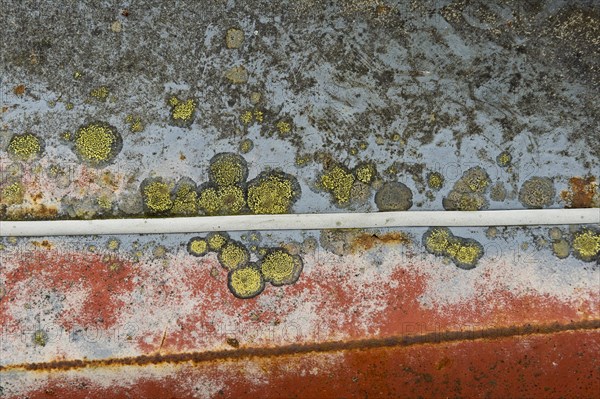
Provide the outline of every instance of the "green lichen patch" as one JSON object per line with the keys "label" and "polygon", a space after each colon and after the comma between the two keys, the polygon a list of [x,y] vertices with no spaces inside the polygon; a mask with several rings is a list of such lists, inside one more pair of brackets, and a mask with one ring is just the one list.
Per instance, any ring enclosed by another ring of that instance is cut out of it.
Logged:
{"label": "green lichen patch", "polygon": [[140,187],[144,207],[147,212],[155,214],[163,214],[171,210],[173,206],[173,201],[171,197],[171,191],[174,185],[159,177],[155,178],[148,178],[143,181]]}
{"label": "green lichen patch", "polygon": [[248,167],[244,158],[234,153],[221,153],[216,155],[210,160],[209,171],[209,180],[213,183],[220,187],[241,184],[246,181],[248,174]]}
{"label": "green lichen patch", "polygon": [[541,208],[549,206],[555,202],[556,190],[551,179],[546,177],[532,177],[523,183],[519,192],[519,200],[526,208]]}
{"label": "green lichen patch", "polygon": [[296,178],[288,174],[278,171],[264,172],[248,183],[248,188],[247,201],[249,209],[256,214],[278,214],[289,213],[293,205],[299,198],[301,194],[300,186]]}
{"label": "green lichen patch", "polygon": [[260,268],[265,280],[276,286],[287,285],[295,283],[298,279],[301,273],[303,266],[302,260],[299,256],[290,254],[288,251],[282,248],[275,248],[267,251],[267,252],[260,262]]}
{"label": "green lichen patch", "polygon": [[40,157],[44,150],[45,145],[43,140],[34,134],[28,133],[22,134],[14,134],[10,140],[7,149],[8,155],[17,160],[26,161],[30,161]]}
{"label": "green lichen patch", "polygon": [[247,299],[252,298],[260,294],[265,289],[265,281],[260,271],[256,265],[250,263],[250,265],[233,270],[228,273],[228,287],[231,293],[236,297],[240,299]]}
{"label": "green lichen patch", "polygon": [[412,200],[413,196],[412,191],[405,184],[398,182],[387,182],[378,190],[375,196],[375,203],[380,211],[405,211],[411,208],[413,204]]}
{"label": "green lichen patch", "polygon": [[73,150],[81,162],[97,168],[105,166],[113,162],[122,149],[123,143],[121,136],[115,127],[103,122],[93,122],[79,128],[74,135],[73,140]]}

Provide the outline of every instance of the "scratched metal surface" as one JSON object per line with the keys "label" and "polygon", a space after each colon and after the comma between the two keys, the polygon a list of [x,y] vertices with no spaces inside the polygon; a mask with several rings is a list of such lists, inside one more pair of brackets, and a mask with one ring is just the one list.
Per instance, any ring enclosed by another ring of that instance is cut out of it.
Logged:
{"label": "scratched metal surface", "polygon": [[[257,1],[155,2],[3,1],[1,14],[0,151],[0,218],[12,220],[114,218],[236,213],[472,209],[599,207],[600,133],[599,107],[600,11],[595,1],[395,2],[346,0],[328,3],[309,0],[278,4]],[[266,281],[263,291],[248,299],[237,298],[228,279],[232,253],[222,249],[193,255],[189,244],[194,234],[7,238],[0,239],[0,396],[13,397],[448,397],[593,397],[599,390],[599,226],[526,227],[253,232],[230,233],[227,240],[246,252],[260,279],[268,279],[268,254],[278,250],[303,264],[279,284]],[[208,174],[219,153],[236,153],[230,160],[247,164],[247,175],[231,164]],[[276,184],[265,186],[259,176],[279,176]],[[446,234],[447,241],[430,241]]]}

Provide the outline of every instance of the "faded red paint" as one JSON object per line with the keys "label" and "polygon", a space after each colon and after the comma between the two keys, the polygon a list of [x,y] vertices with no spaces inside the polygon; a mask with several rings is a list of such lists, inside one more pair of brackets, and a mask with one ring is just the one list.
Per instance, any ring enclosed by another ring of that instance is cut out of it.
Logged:
{"label": "faded red paint", "polygon": [[[480,340],[340,352],[338,357],[331,358],[329,353],[309,354],[180,365],[171,370],[167,364],[134,368],[140,373],[148,369],[164,368],[170,370],[165,377],[141,377],[121,385],[103,386],[83,371],[36,373],[47,377],[43,383],[27,396],[31,398],[77,398],[102,399],[114,397],[158,398],[180,398],[203,397],[226,398],[299,398],[460,397],[510,398],[523,397],[556,398],[595,398],[600,390],[600,331],[595,330],[512,337],[493,340]],[[122,367],[111,367],[102,371],[118,377],[122,371]]]}

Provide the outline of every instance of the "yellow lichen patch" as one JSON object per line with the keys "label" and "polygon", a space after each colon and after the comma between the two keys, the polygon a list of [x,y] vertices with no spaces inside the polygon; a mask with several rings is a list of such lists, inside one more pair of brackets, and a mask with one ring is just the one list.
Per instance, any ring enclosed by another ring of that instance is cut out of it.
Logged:
{"label": "yellow lichen patch", "polygon": [[177,185],[174,191],[173,206],[171,210],[172,213],[178,215],[189,215],[196,214],[198,210],[198,196],[195,183],[189,179],[182,179]]}
{"label": "yellow lichen patch", "polygon": [[193,122],[195,111],[197,104],[194,99],[180,100],[178,97],[174,96],[169,98],[168,102],[171,107],[171,117],[174,123],[179,125],[188,126]]}
{"label": "yellow lichen patch", "polygon": [[254,118],[257,122],[262,123],[264,119],[264,115],[263,111],[259,110],[254,110]]}
{"label": "yellow lichen patch", "polygon": [[19,134],[13,135],[9,142],[7,150],[10,155],[17,159],[27,161],[39,157],[43,151],[43,147],[44,145],[41,139],[34,135],[29,133],[19,135]]}
{"label": "yellow lichen patch", "polygon": [[249,183],[248,188],[247,200],[248,206],[253,213],[258,214],[280,214],[290,212],[292,206],[297,200],[301,193],[299,184],[294,177],[280,172],[263,173]]}
{"label": "yellow lichen patch", "polygon": [[199,208],[207,215],[215,215],[219,214],[223,215],[238,214],[244,207],[246,203],[243,189],[238,186],[227,186],[219,187],[207,186],[200,191],[198,203]]}
{"label": "yellow lichen patch", "polygon": [[0,204],[10,206],[8,205],[12,205],[19,204],[23,202],[24,194],[24,188],[22,182],[16,181],[5,186],[1,191]]}
{"label": "yellow lichen patch", "polygon": [[97,203],[100,208],[104,210],[109,210],[112,208],[113,202],[111,198],[107,195],[102,195],[97,198]]}
{"label": "yellow lichen patch", "polygon": [[357,180],[361,182],[366,184],[370,184],[375,178],[377,176],[377,172],[375,164],[371,162],[364,162],[357,165],[354,170],[354,174]]}
{"label": "yellow lichen patch", "polygon": [[190,239],[187,245],[187,250],[189,254],[198,257],[205,255],[208,251],[209,247],[207,240],[201,237],[194,237]]}
{"label": "yellow lichen patch", "polygon": [[593,230],[585,228],[573,234],[572,246],[575,256],[584,261],[588,262],[597,258],[600,254],[600,233]]}
{"label": "yellow lichen patch", "polygon": [[341,165],[334,165],[323,173],[320,178],[320,183],[325,189],[331,193],[336,204],[341,205],[347,205],[350,200],[350,195],[355,178],[353,174],[349,172],[346,168]]}
{"label": "yellow lichen patch", "polygon": [[231,68],[225,73],[225,77],[232,83],[237,84],[242,84],[247,82],[249,77],[248,72],[244,66],[240,65],[241,66],[236,66]]}
{"label": "yellow lichen patch", "polygon": [[474,267],[482,256],[484,251],[482,246],[478,242],[474,240],[455,237],[448,228],[442,227],[435,227],[428,230],[423,237],[423,244],[428,252],[438,256],[446,256],[456,264],[459,268],[466,269],[470,269]]}
{"label": "yellow lichen patch", "polygon": [[119,240],[115,238],[110,238],[112,239],[109,239],[106,245],[106,248],[111,251],[117,251],[120,247],[120,242]]}
{"label": "yellow lichen patch", "polygon": [[427,250],[429,252],[436,255],[441,255],[445,254],[448,247],[450,243],[450,240],[453,236],[449,229],[441,227],[437,227],[431,229],[427,231],[423,237],[423,244]]}
{"label": "yellow lichen patch", "polygon": [[253,115],[251,111],[244,111],[240,116],[240,120],[243,124],[247,125],[251,123],[253,120]]}
{"label": "yellow lichen patch", "polygon": [[297,256],[292,255],[287,251],[281,248],[269,251],[264,257],[260,263],[261,271],[266,281],[268,281],[277,286],[295,283],[298,279],[302,268],[302,260]]}
{"label": "yellow lichen patch", "polygon": [[252,140],[247,138],[241,141],[239,145],[239,151],[243,154],[249,153],[254,147],[254,144]]}
{"label": "yellow lichen patch", "polygon": [[128,115],[125,120],[129,125],[129,128],[130,132],[134,133],[138,133],[143,132],[145,128],[144,124],[139,116],[129,115]]}
{"label": "yellow lichen patch", "polygon": [[81,127],[76,131],[74,139],[74,149],[80,160],[95,167],[103,166],[114,160],[122,148],[122,138],[115,128],[105,123],[100,122],[96,122]]}
{"label": "yellow lichen patch", "polygon": [[506,167],[510,165],[512,160],[512,156],[507,151],[503,151],[497,156],[496,161],[498,165],[502,167]]}
{"label": "yellow lichen patch", "polygon": [[173,206],[173,202],[171,198],[171,185],[165,182],[161,178],[149,179],[143,182],[141,187],[141,191],[144,205],[149,212],[154,213],[163,213],[170,210]]}
{"label": "yellow lichen patch", "polygon": [[246,299],[254,297],[258,295],[263,291],[265,286],[263,277],[259,270],[251,265],[249,266],[230,271],[228,275],[228,287],[234,296],[241,299]]}
{"label": "yellow lichen patch", "polygon": [[213,183],[220,187],[242,184],[246,180],[248,173],[248,169],[247,164],[244,158],[234,153],[221,153],[216,155],[211,159],[209,167],[209,180]]}
{"label": "yellow lichen patch", "polygon": [[90,96],[95,98],[96,99],[101,101],[105,101],[108,97],[110,92],[109,93],[109,89],[105,86],[101,86],[99,87],[94,89],[90,92]]}
{"label": "yellow lichen patch", "polygon": [[438,172],[432,172],[427,175],[427,183],[429,188],[433,190],[439,190],[443,187],[444,183],[444,178],[442,174]]}
{"label": "yellow lichen patch", "polygon": [[225,244],[228,240],[229,238],[227,234],[225,233],[210,233],[209,235],[208,233],[206,240],[211,251],[219,251]]}
{"label": "yellow lichen patch", "polygon": [[284,136],[291,132],[292,128],[291,124],[289,122],[285,121],[281,121],[277,122],[276,126],[280,135]]}
{"label": "yellow lichen patch", "polygon": [[218,259],[222,267],[228,270],[233,270],[237,268],[245,266],[250,260],[250,256],[249,252],[246,247],[239,243],[234,241],[227,241],[221,248],[218,253]]}

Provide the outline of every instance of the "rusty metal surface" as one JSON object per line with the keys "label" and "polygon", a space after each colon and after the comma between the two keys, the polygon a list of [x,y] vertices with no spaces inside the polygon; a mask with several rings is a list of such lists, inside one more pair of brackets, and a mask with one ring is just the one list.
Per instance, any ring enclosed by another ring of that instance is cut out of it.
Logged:
{"label": "rusty metal surface", "polygon": [[[11,220],[115,218],[245,213],[554,208],[599,208],[600,120],[598,113],[600,12],[595,1],[484,2],[468,1],[396,2],[361,1],[272,3],[256,1],[158,2],[68,2],[3,0],[2,5],[0,108],[0,218]],[[187,397],[370,397],[508,397],[593,398],[600,394],[600,233],[597,225],[575,226],[297,231],[230,232],[219,247],[214,235],[199,234],[0,238],[0,397],[28,398]]]}

